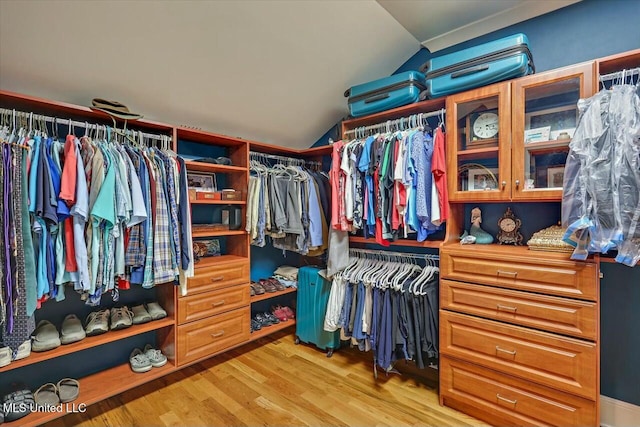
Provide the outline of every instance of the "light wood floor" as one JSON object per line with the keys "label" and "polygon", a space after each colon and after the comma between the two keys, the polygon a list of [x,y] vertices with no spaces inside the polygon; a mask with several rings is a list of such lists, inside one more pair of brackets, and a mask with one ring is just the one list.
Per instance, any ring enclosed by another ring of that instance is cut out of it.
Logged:
{"label": "light wood floor", "polygon": [[70,415],[52,422],[47,426],[325,426],[477,426],[486,424],[449,408],[439,407],[436,389],[426,381],[407,374],[379,375],[378,381],[373,378],[371,354],[363,355],[353,349],[336,351],[331,359],[311,345],[294,345],[292,333],[282,332],[174,373],[89,407],[87,413]]}

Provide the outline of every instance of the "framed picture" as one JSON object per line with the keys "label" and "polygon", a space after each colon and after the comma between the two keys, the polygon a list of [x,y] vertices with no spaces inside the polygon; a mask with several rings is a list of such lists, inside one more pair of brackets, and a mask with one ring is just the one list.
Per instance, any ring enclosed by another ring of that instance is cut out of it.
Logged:
{"label": "framed picture", "polygon": [[534,129],[546,127],[550,127],[550,140],[557,139],[557,136],[563,131],[572,135],[577,125],[578,117],[578,111],[575,105],[567,105],[569,106],[558,107],[530,112],[525,114],[525,129]]}
{"label": "framed picture", "polygon": [[483,190],[481,191],[494,190],[498,189],[497,175],[498,176],[498,168],[491,168],[483,169],[478,168],[476,169],[468,169],[468,190],[472,191]]}
{"label": "framed picture", "polygon": [[216,192],[216,180],[214,174],[209,174],[195,173],[187,172],[188,187],[197,191],[208,192]]}
{"label": "framed picture", "polygon": [[562,188],[563,186],[564,170],[564,166],[558,166],[556,167],[551,167],[547,168],[547,188]]}
{"label": "framed picture", "polygon": [[546,125],[545,127],[530,129],[524,131],[524,140],[525,144],[528,143],[542,142],[549,141],[550,137],[551,127]]}

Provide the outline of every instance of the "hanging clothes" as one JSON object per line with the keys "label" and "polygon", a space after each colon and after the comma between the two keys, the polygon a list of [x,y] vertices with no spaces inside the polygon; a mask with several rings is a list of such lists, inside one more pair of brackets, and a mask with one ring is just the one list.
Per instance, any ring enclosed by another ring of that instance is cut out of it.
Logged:
{"label": "hanging clothes", "polygon": [[[362,351],[372,351],[375,363],[385,371],[391,370],[394,362],[401,359],[414,361],[419,368],[435,364],[438,357],[438,295],[439,269],[433,265],[421,267],[411,262],[405,254],[379,252],[375,253],[361,250],[351,250],[348,268],[334,275],[324,322],[324,330],[331,332],[341,330],[341,339],[348,340]],[[383,262],[379,257],[387,257]]]}
{"label": "hanging clothes", "polygon": [[134,285],[150,287],[163,283],[179,282],[182,294],[186,294],[186,279],[193,276],[193,256],[190,233],[191,221],[184,161],[167,149],[143,146],[133,141],[116,141],[118,130],[105,128],[104,135],[93,139],[86,135],[80,138],[70,133],[64,140],[46,134],[43,129],[29,131],[5,126],[0,130],[2,160],[0,194],[3,204],[1,241],[4,249],[0,257],[0,275],[4,284],[0,294],[2,342],[16,351],[34,329],[34,313],[46,300],[65,300],[65,285],[70,283],[89,305],[97,305],[106,292],[117,302],[119,291]]}
{"label": "hanging clothes", "polygon": [[[262,247],[267,244],[267,237],[270,237],[272,245],[277,248],[311,256],[320,255],[327,249],[329,229],[328,220],[329,207],[327,189],[329,185],[328,177],[323,173],[293,164],[302,162],[299,160],[256,154],[252,154],[247,198],[246,229],[250,236],[252,245]],[[269,159],[276,159],[276,164],[269,164]]]}
{"label": "hanging clothes", "polygon": [[418,241],[423,241],[439,230],[448,217],[448,199],[446,181],[444,135],[442,127],[438,126],[433,134],[429,127],[416,126],[408,130],[379,134],[363,138],[358,137],[348,142],[340,141],[333,144],[331,179],[333,189],[332,208],[332,227],[337,230],[355,233],[361,231],[365,237],[373,237],[378,244],[386,246],[399,238],[406,238],[414,232]]}
{"label": "hanging clothes", "polygon": [[605,253],[617,249],[616,261],[632,267],[640,261],[640,155],[640,99],[637,86],[623,84],[604,89],[590,98],[578,101],[580,116],[576,131],[569,146],[570,150],[566,161],[563,187],[562,224],[567,230],[563,240],[575,247],[571,259],[585,260],[590,253]]}

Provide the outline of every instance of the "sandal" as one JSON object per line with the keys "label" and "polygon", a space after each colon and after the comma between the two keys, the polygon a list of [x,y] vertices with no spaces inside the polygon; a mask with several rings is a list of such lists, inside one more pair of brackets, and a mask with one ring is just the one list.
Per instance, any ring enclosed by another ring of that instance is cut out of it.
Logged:
{"label": "sandal", "polygon": [[62,378],[57,384],[57,388],[59,399],[61,403],[67,403],[73,401],[77,398],[79,394],[79,390],[80,386],[78,381],[74,379],[70,378]]}
{"label": "sandal", "polygon": [[34,395],[34,399],[36,404],[44,406],[57,406],[61,401],[58,394],[58,390],[55,384],[51,383],[46,383],[41,386],[35,391]]}

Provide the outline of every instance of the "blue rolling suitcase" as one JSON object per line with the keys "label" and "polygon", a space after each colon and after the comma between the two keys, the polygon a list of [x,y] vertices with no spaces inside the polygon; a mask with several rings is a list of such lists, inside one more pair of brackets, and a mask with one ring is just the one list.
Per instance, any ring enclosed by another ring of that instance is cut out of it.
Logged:
{"label": "blue rolling suitcase", "polygon": [[431,59],[420,68],[426,75],[426,89],[427,97],[434,98],[459,92],[497,82],[535,73],[533,60],[528,44],[528,40],[525,34],[516,34],[481,45]]}
{"label": "blue rolling suitcase", "polygon": [[367,83],[353,86],[345,92],[344,96],[348,98],[348,104],[351,117],[359,117],[391,109],[416,102],[419,100],[420,93],[425,89],[424,82],[424,75],[416,71],[408,71],[377,80]]}
{"label": "blue rolling suitcase", "polygon": [[318,274],[321,269],[316,267],[304,266],[299,269],[298,274],[298,282],[296,316],[296,344],[302,342],[315,344],[319,348],[327,350],[327,357],[331,357],[333,350],[340,346],[340,338],[339,331],[333,332],[324,331],[324,320],[331,288],[331,283]]}

